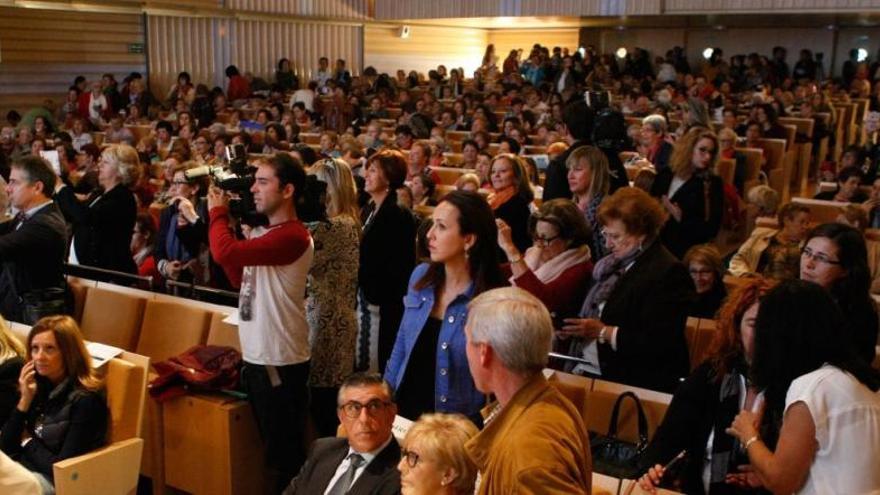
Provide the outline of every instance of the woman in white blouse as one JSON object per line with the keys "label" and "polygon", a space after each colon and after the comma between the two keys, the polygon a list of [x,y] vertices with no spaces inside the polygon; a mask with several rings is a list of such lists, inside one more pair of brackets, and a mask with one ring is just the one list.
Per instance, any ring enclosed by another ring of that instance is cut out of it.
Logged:
{"label": "woman in white blouse", "polygon": [[813,283],[793,280],[784,282],[768,293],[762,301],[756,323],[752,372],[755,385],[764,389],[767,403],[762,416],[746,411],[740,412],[727,432],[737,438],[749,457],[752,473],[739,481],[754,486],[761,485],[775,493],[826,494],[857,494],[880,493],[880,387],[880,375],[856,356],[849,343],[842,314],[826,291]]}

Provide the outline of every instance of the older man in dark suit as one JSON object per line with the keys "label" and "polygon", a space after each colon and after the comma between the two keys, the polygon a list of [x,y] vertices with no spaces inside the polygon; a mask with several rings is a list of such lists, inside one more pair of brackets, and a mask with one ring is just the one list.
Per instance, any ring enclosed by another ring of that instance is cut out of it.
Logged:
{"label": "older man in dark suit", "polygon": [[390,385],[377,373],[355,373],[345,380],[338,395],[338,416],[347,436],[323,438],[316,441],[304,466],[285,491],[283,495],[369,495],[392,495],[400,493],[400,476],[397,467],[402,452],[392,434],[392,425],[398,409],[392,400]]}
{"label": "older man in dark suit", "polygon": [[11,203],[18,213],[15,218],[0,225],[0,261],[2,265],[0,272],[0,313],[10,320],[23,321],[25,316],[22,301],[29,294],[51,288],[64,288],[64,283],[62,271],[67,242],[65,222],[60,211],[51,199],[56,177],[49,164],[41,158],[29,155],[12,164],[10,179],[6,188]]}

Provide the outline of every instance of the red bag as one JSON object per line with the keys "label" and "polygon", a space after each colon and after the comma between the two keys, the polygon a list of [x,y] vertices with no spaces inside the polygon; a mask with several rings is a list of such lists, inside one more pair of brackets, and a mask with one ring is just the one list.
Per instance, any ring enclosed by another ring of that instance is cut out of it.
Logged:
{"label": "red bag", "polygon": [[232,347],[208,345],[195,345],[180,355],[152,365],[159,376],[150,382],[148,389],[151,396],[159,402],[163,402],[172,398],[186,394],[188,390],[212,391],[237,390],[242,362],[241,354]]}

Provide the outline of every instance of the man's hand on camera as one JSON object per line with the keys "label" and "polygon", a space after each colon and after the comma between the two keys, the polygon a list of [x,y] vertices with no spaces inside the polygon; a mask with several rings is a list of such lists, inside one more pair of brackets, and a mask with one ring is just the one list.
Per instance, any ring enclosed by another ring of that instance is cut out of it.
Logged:
{"label": "man's hand on camera", "polygon": [[228,206],[229,199],[225,192],[221,189],[215,186],[211,186],[208,191],[207,198],[208,207],[209,211],[217,207],[224,207]]}

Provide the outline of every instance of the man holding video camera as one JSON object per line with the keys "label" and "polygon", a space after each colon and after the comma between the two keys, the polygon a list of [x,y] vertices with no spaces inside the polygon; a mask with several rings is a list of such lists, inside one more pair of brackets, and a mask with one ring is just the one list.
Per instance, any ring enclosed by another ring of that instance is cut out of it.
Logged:
{"label": "man holding video camera", "polygon": [[257,212],[268,219],[268,227],[254,227],[243,241],[236,239],[230,229],[229,200],[227,194],[217,187],[211,187],[208,196],[210,222],[209,235],[211,255],[224,269],[233,285],[240,286],[238,325],[244,363],[242,380],[267,449],[267,464],[273,477],[276,491],[280,491],[298,471],[305,458],[303,443],[308,396],[307,380],[310,359],[309,332],[304,306],[307,275],[312,261],[314,248],[310,235],[298,218],[296,208],[297,200],[305,191],[306,175],[300,162],[289,155],[277,154],[258,163],[251,190]]}

